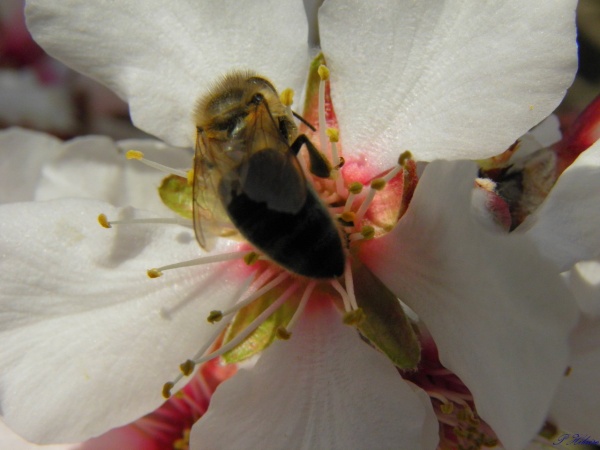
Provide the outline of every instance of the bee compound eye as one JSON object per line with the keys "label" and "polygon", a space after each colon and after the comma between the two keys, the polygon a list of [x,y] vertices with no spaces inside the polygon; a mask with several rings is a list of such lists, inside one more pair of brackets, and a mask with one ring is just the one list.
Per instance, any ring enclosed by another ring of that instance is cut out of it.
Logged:
{"label": "bee compound eye", "polygon": [[251,104],[257,105],[261,104],[264,100],[264,96],[260,93],[258,93],[254,95],[250,101]]}

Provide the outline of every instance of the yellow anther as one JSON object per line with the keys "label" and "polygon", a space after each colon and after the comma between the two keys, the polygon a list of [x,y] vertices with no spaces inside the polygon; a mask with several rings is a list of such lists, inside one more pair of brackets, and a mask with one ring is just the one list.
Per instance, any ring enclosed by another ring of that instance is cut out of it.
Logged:
{"label": "yellow anther", "polygon": [[372,181],[370,185],[371,188],[378,191],[382,190],[385,186],[386,185],[386,181],[382,178],[377,178]]}
{"label": "yellow anther", "polygon": [[322,81],[327,81],[329,78],[330,72],[328,68],[324,65],[320,65],[317,71],[319,76]]}
{"label": "yellow anther", "polygon": [[293,103],[294,92],[292,88],[287,88],[282,91],[280,95],[280,99],[281,103],[285,106],[291,106]]}
{"label": "yellow anther", "polygon": [[330,142],[336,142],[336,144],[339,140],[339,130],[335,128],[327,128],[326,133],[329,138]]}
{"label": "yellow anther", "polygon": [[222,237],[226,238],[235,236],[239,233],[234,229],[223,229],[219,231],[219,236]]}
{"label": "yellow anther", "polygon": [[183,363],[180,365],[180,369],[181,373],[185,376],[188,376],[192,374],[195,367],[195,365],[194,361],[188,359]]}
{"label": "yellow anther", "polygon": [[126,152],[125,157],[128,159],[135,159],[139,160],[143,159],[144,155],[143,152],[135,150],[130,150]]}
{"label": "yellow anther", "polygon": [[364,225],[361,230],[361,234],[365,240],[368,240],[374,238],[375,234],[375,228],[369,225]]}
{"label": "yellow anther", "polygon": [[170,398],[171,396],[171,391],[174,386],[174,383],[172,382],[168,382],[164,384],[162,391],[162,396],[166,399]]}
{"label": "yellow anther", "polygon": [[454,432],[455,436],[465,439],[468,437],[468,432],[458,427],[455,427],[453,430],[453,434]]}
{"label": "yellow anther", "polygon": [[105,214],[100,214],[97,219],[100,225],[105,228],[111,228],[111,224],[109,223]]}
{"label": "yellow anther", "polygon": [[363,188],[363,184],[359,182],[352,182],[348,187],[349,192],[356,195],[361,193]]}
{"label": "yellow anther", "polygon": [[346,312],[343,317],[343,323],[347,325],[357,326],[358,325],[365,319],[365,316],[363,311],[360,307],[358,309]]}
{"label": "yellow anther", "polygon": [[289,332],[286,328],[282,326],[278,326],[276,330],[276,337],[282,340],[289,340],[291,336],[291,332]]}
{"label": "yellow anther", "polygon": [[468,406],[464,406],[466,407],[462,409],[456,414],[456,417],[460,420],[465,422],[469,422],[473,420],[474,418],[473,412],[471,410]]}
{"label": "yellow anther", "polygon": [[162,272],[159,270],[155,268],[151,269],[150,268],[147,272],[148,277],[151,278],[157,278],[161,276],[162,276]]}
{"label": "yellow anther", "polygon": [[344,212],[340,215],[340,219],[344,222],[349,223],[353,223],[355,219],[355,213],[352,211],[346,211],[348,212]]}
{"label": "yellow anther", "polygon": [[253,264],[259,260],[260,256],[260,255],[253,251],[250,252],[244,255],[243,259],[245,263],[249,266]]}
{"label": "yellow anther", "polygon": [[173,449],[176,450],[187,450],[189,447],[189,442],[186,441],[185,438],[182,438],[175,440],[173,444]]}
{"label": "yellow anther", "polygon": [[409,150],[405,151],[399,156],[398,163],[399,165],[404,167],[407,161],[411,160],[413,159],[412,154]]}
{"label": "yellow anther", "polygon": [[481,422],[479,418],[474,415],[472,415],[469,419],[469,423],[475,426],[478,426],[480,423]]}
{"label": "yellow anther", "polygon": [[189,170],[188,170],[186,174],[186,177],[188,185],[192,185],[194,181],[194,177],[195,173],[193,169],[193,168]]}
{"label": "yellow anther", "polygon": [[454,407],[453,403],[447,402],[440,404],[440,409],[443,414],[450,414],[453,412],[454,408]]}
{"label": "yellow anther", "polygon": [[173,445],[173,449],[176,450],[188,450],[189,448],[189,442],[191,430],[188,428],[183,431],[183,436],[180,438],[174,441]]}
{"label": "yellow anther", "polygon": [[499,440],[495,438],[488,437],[486,436],[483,443],[483,446],[490,448],[493,448],[499,445]]}
{"label": "yellow anther", "polygon": [[223,316],[223,314],[222,312],[217,310],[212,310],[207,318],[207,320],[208,322],[213,323],[217,322],[221,320]]}

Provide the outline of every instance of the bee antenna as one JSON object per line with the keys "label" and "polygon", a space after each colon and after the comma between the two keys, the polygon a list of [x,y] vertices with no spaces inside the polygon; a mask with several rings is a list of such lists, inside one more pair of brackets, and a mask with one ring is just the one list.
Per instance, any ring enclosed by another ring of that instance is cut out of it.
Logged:
{"label": "bee antenna", "polygon": [[300,115],[297,113],[293,111],[292,112],[293,116],[295,117],[307,126],[314,132],[316,132],[316,128]]}

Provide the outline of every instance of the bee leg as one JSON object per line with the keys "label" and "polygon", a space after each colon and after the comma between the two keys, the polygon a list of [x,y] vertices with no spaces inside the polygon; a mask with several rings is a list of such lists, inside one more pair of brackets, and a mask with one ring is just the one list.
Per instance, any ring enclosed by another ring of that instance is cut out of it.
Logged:
{"label": "bee leg", "polygon": [[308,138],[305,134],[300,134],[291,145],[291,149],[294,155],[298,154],[302,146],[305,145],[309,154],[310,164],[310,172],[320,178],[329,178],[332,168],[330,163],[326,157],[320,152]]}

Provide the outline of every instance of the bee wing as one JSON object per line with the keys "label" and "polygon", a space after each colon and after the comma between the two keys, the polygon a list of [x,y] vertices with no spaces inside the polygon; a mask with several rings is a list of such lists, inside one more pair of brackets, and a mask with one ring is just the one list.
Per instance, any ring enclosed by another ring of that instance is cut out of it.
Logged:
{"label": "bee wing", "polygon": [[194,163],[193,198],[193,221],[196,238],[201,247],[208,251],[214,247],[214,236],[236,234],[236,230],[231,223],[220,201],[217,188],[222,175],[215,159],[215,155],[218,149],[213,148],[217,144],[213,142],[202,132],[198,132],[196,144]]}
{"label": "bee wing", "polygon": [[251,199],[257,202],[265,202],[270,210],[295,214],[303,207],[306,200],[307,190],[307,185],[304,173],[296,157],[291,150],[287,138],[283,136],[278,124],[270,113],[267,104],[263,102],[258,106],[251,120],[249,129],[253,131],[248,142],[250,149],[246,158],[240,168],[240,181],[243,192]]}

